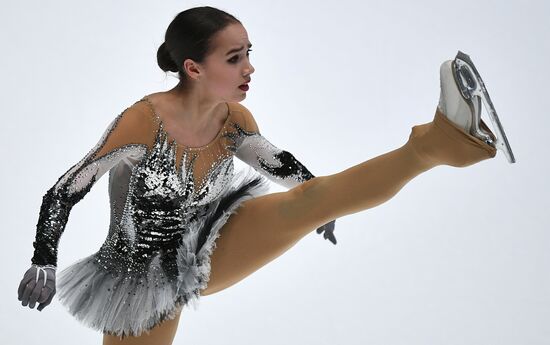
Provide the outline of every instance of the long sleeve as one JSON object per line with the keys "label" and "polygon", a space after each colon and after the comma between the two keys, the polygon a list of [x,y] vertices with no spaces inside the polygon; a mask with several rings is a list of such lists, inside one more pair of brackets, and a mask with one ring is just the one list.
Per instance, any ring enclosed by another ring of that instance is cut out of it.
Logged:
{"label": "long sleeve", "polygon": [[151,121],[147,121],[146,114],[129,107],[119,115],[110,123],[97,144],[78,162],[62,175],[43,197],[38,220],[34,245],[34,254],[31,260],[32,264],[43,266],[57,267],[57,250],[60,238],[65,228],[72,207],[82,199],[90,190],[95,183],[108,171],[126,157],[142,155],[147,149],[147,140],[145,139],[150,132]]}
{"label": "long sleeve", "polygon": [[259,133],[255,133],[246,136],[237,150],[236,157],[252,167],[260,173],[272,181],[280,185],[290,189],[306,181],[315,177],[292,153],[278,148]]}
{"label": "long sleeve", "polygon": [[[315,177],[293,154],[274,145],[261,134],[254,118],[247,108],[239,104],[244,117],[245,128],[243,131],[243,138],[238,145],[235,156],[252,167],[261,174],[276,183],[289,189]],[[317,229],[317,233],[321,234],[324,230],[324,238],[329,240],[336,245],[336,239],[333,234],[334,230],[335,222],[334,220]]]}
{"label": "long sleeve", "polygon": [[258,172],[272,181],[280,185],[290,189],[306,181],[315,177],[293,154],[285,150],[280,149],[267,140],[260,132],[257,124],[251,113],[245,107],[241,105],[242,111],[245,115],[245,129],[243,138],[238,147],[235,156],[258,171]]}

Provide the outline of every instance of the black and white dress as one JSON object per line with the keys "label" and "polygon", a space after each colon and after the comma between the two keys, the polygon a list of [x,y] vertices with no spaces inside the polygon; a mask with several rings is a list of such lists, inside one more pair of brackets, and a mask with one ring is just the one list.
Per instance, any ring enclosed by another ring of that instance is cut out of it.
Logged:
{"label": "black and white dress", "polygon": [[[109,190],[111,214],[108,236],[98,251],[68,266],[57,274],[57,297],[70,313],[85,325],[104,333],[124,337],[130,335],[136,336],[148,331],[164,320],[174,318],[177,311],[189,302],[193,302],[195,308],[201,292],[207,286],[210,270],[210,257],[222,227],[243,201],[267,193],[270,180],[289,189],[314,177],[292,154],[274,146],[259,133],[256,123],[249,110],[239,103],[227,103],[228,115],[225,123],[215,139],[207,145],[200,147],[185,147],[168,138],[162,122],[147,95],[126,109],[112,121],[95,147],[57,180],[44,196],[38,220],[32,265],[57,267],[57,248],[72,207],[84,197],[99,178],[109,170]],[[233,156],[254,167],[246,172],[234,173]]]}

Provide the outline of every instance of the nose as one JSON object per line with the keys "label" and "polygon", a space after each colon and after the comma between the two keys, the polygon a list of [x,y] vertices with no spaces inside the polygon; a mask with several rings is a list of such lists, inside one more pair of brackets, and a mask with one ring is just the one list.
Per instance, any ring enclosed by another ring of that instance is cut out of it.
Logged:
{"label": "nose", "polygon": [[255,69],[252,65],[253,64],[249,63],[248,73],[244,74],[247,75],[252,75],[250,74],[254,73]]}

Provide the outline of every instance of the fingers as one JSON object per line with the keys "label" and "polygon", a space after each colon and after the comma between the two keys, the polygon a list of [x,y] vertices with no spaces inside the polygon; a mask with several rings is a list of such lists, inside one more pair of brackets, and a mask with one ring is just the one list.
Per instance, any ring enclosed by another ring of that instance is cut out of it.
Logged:
{"label": "fingers", "polygon": [[40,293],[36,301],[38,303],[42,303],[46,301],[49,297],[51,292],[51,288],[47,285],[43,287],[40,289]]}
{"label": "fingers", "polygon": [[42,311],[43,308],[50,304],[55,294],[55,289],[53,289],[48,285],[47,285],[42,288],[40,296],[37,301],[39,304],[37,308],[38,311]]}
{"label": "fingers", "polygon": [[37,302],[42,304],[46,302],[49,298],[55,294],[55,281],[51,279],[46,280],[46,284],[42,289],[39,297],[37,301]]}
{"label": "fingers", "polygon": [[[52,291],[49,295],[48,299],[42,303],[39,304],[37,308],[38,311],[42,311],[46,306],[50,304],[52,300],[55,293]],[[45,287],[45,289],[49,290],[48,287]]]}
{"label": "fingers", "polygon": [[27,306],[27,305],[29,302],[29,298],[36,285],[36,283],[34,279],[30,279],[25,285],[21,299],[22,303],[23,306]]}
{"label": "fingers", "polygon": [[337,244],[337,241],[334,235],[332,230],[326,230],[324,236],[327,239],[334,244]]}
{"label": "fingers", "polygon": [[18,299],[22,302],[22,306],[29,306],[32,310],[38,302],[37,310],[42,311],[46,306],[50,304],[55,294],[55,269],[52,271],[47,271],[52,267],[40,267],[33,265],[25,273],[18,287]]}
{"label": "fingers", "polygon": [[316,230],[318,234],[319,234],[323,233],[323,237],[328,240],[334,244],[337,244],[337,241],[334,235],[335,224],[335,220],[333,220],[328,223],[327,223],[320,227]]}
{"label": "fingers", "polygon": [[28,303],[30,308],[34,308],[37,301],[41,294],[43,289],[46,285],[45,283],[46,281],[46,273],[45,271],[43,272],[44,276],[43,278],[39,278],[31,292]]}
{"label": "fingers", "polygon": [[18,297],[23,306],[29,306],[32,310],[38,302],[39,303],[37,308],[40,312],[48,305],[50,304],[55,294],[55,270],[49,271],[50,267],[46,268],[34,266],[28,269],[20,283],[18,289]]}
{"label": "fingers", "polygon": [[27,285],[34,277],[28,270],[25,274],[20,283],[18,289],[18,299],[21,301],[25,290]]}
{"label": "fingers", "polygon": [[335,221],[333,220],[327,224],[327,228],[325,231],[324,237],[330,241],[334,244],[338,244],[337,243],[334,233],[335,225]]}
{"label": "fingers", "polygon": [[319,234],[323,233],[323,237],[331,242],[336,245],[337,241],[334,235],[335,224],[335,220],[333,220],[328,223],[322,226],[317,229],[317,233]]}

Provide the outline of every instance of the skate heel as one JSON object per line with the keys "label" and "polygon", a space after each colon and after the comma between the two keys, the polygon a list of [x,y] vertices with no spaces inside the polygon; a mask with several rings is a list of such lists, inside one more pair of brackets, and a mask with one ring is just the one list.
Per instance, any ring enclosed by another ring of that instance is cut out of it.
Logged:
{"label": "skate heel", "polygon": [[[455,78],[458,82],[462,96],[468,104],[474,116],[471,132],[471,134],[479,138],[488,144],[503,152],[509,163],[515,163],[516,161],[502,125],[483,81],[472,60],[468,55],[459,50],[453,62],[453,71]],[[481,101],[488,114],[494,129],[496,133],[496,137],[489,132],[480,127],[481,119]]]}

